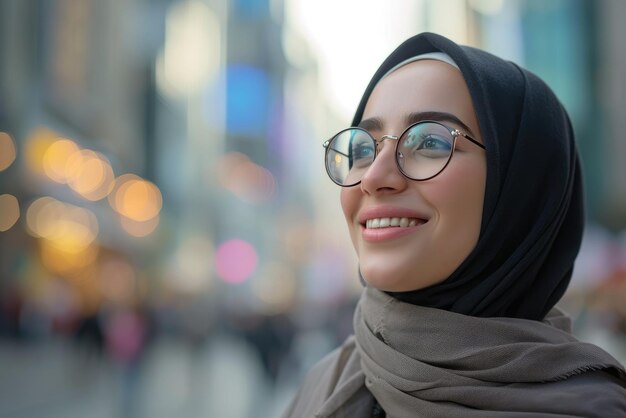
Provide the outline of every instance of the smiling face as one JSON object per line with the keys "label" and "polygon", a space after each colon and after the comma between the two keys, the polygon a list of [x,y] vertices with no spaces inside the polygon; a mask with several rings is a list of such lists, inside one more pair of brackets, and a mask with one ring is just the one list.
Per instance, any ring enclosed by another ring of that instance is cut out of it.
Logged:
{"label": "smiling face", "polygon": [[[360,270],[365,280],[370,286],[386,291],[400,292],[420,289],[444,281],[470,253],[478,241],[481,223],[486,177],[486,151],[460,136],[456,140],[454,155],[446,168],[434,178],[423,181],[410,180],[399,171],[395,161],[395,139],[385,139],[379,146],[378,155],[357,186],[341,188],[341,204],[359,261]],[[431,119],[438,113],[445,113],[457,118],[461,123],[449,119],[440,121],[451,129],[457,129],[482,143],[469,91],[459,70],[446,63],[433,60],[420,60],[406,65],[394,71],[378,83],[368,100],[360,126],[365,127],[377,140],[384,135],[400,135],[416,118]]]}

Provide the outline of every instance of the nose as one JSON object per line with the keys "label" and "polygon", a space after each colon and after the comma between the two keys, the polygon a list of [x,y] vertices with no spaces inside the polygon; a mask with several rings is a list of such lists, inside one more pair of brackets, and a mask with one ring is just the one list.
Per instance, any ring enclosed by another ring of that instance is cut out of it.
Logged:
{"label": "nose", "polygon": [[[407,185],[407,178],[400,172],[396,162],[396,155],[395,157],[397,136],[389,135],[383,135],[377,142],[378,151],[376,157],[370,166],[364,174],[360,184],[363,192],[371,195],[383,193],[392,193],[403,190]],[[395,141],[386,141],[388,138]]]}

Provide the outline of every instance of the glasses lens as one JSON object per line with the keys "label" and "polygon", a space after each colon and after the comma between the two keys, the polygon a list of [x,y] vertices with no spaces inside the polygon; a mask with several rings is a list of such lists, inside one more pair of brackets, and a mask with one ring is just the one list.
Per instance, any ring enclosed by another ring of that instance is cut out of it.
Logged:
{"label": "glasses lens", "polygon": [[375,154],[375,142],[366,131],[358,129],[347,129],[336,135],[330,142],[327,148],[326,157],[326,168],[329,175],[334,182],[343,186],[348,186],[357,184],[361,179],[364,173],[374,160]]}
{"label": "glasses lens", "polygon": [[444,169],[450,159],[454,145],[453,137],[447,128],[437,123],[429,122],[424,122],[416,125],[409,129],[400,139],[397,150],[397,157],[400,168],[406,176],[416,180],[424,180],[432,177],[436,175]]}

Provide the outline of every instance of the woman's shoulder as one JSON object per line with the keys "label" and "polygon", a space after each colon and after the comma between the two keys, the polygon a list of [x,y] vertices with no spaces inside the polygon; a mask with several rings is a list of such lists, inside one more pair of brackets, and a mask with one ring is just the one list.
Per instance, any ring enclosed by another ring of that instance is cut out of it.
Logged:
{"label": "woman's shoulder", "polygon": [[561,382],[562,388],[572,399],[585,400],[591,411],[597,411],[601,417],[626,417],[626,377],[621,374],[616,374],[610,369],[596,370],[589,371],[575,375]]}
{"label": "woman's shoulder", "polygon": [[[618,374],[613,373],[611,369],[584,370],[558,380],[540,383],[520,383],[512,384],[504,388],[494,388],[495,392],[503,391],[501,396],[497,397],[499,403],[496,408],[517,412],[549,414],[587,417],[592,418],[617,417],[626,418],[626,381]],[[489,404],[495,403],[493,397]]]}
{"label": "woman's shoulder", "polygon": [[355,355],[355,339],[352,334],[338,347],[326,355],[315,364],[306,374],[301,384],[296,398],[299,398],[302,393],[309,394],[320,392],[319,388],[324,387],[328,393],[318,393],[319,396],[325,397],[336,388],[351,356]]}
{"label": "woman's shoulder", "polygon": [[358,354],[356,348],[354,336],[350,336],[337,348],[325,356],[310,369],[303,380],[297,393],[283,417],[304,416],[315,416],[322,407],[329,399],[340,388],[347,393],[353,385],[355,390],[363,384],[358,382],[358,377],[361,373]]}

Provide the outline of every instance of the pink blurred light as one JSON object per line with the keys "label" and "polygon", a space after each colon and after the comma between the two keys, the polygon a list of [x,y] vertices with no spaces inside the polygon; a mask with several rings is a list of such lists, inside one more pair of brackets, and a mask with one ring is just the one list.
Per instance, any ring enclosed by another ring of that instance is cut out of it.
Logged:
{"label": "pink blurred light", "polygon": [[257,253],[254,247],[246,241],[238,239],[232,239],[221,244],[216,251],[215,260],[216,269],[218,274],[221,279],[228,283],[239,283],[243,282],[249,278],[256,268],[258,260]]}

